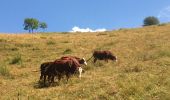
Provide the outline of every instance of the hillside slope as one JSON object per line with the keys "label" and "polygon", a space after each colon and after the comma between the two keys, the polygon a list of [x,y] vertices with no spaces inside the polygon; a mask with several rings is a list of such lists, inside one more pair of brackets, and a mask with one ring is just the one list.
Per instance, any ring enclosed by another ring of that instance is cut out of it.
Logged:
{"label": "hillside slope", "polygon": [[[13,99],[19,99],[23,100],[27,99],[36,100],[43,100],[50,99],[61,100],[61,99],[65,100],[69,99],[73,100],[82,99],[88,100],[101,99],[118,99],[116,100],[125,99],[142,99],[146,100],[151,99],[166,100],[170,99],[170,30],[170,25],[163,25],[161,26],[155,26],[133,29],[123,29],[115,31],[102,33],[73,33],[57,34],[53,33],[45,34],[23,34],[19,35],[13,34],[0,34],[0,96],[0,100]],[[82,74],[82,78],[78,79],[75,75],[67,84],[63,79],[59,86],[53,86],[46,88],[42,88],[38,83],[40,72],[34,72],[34,70],[39,70],[40,64],[47,61],[52,61],[65,55],[74,55],[79,57],[90,58],[94,50],[110,50],[114,55],[118,56],[118,61],[117,63],[110,61],[107,63],[103,61],[99,61],[95,64],[92,63],[92,60],[88,62],[88,66],[83,67],[87,71]]]}

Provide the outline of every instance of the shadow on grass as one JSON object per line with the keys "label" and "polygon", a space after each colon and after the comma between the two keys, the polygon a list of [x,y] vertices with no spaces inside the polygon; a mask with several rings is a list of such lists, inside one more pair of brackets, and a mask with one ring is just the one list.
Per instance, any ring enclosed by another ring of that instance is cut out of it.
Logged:
{"label": "shadow on grass", "polygon": [[44,86],[44,83],[41,81],[37,81],[39,82],[34,83],[33,87],[36,89],[39,89],[52,87],[59,86],[59,83],[58,82],[50,83],[52,84],[48,83],[47,82]]}

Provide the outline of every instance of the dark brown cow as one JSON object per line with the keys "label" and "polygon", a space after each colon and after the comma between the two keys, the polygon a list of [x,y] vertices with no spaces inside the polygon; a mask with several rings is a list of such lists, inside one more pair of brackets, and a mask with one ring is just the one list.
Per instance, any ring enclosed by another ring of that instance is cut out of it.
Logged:
{"label": "dark brown cow", "polygon": [[113,55],[110,51],[94,51],[92,56],[89,60],[93,57],[94,57],[94,63],[98,60],[104,60],[108,62],[108,60],[110,60],[117,61],[117,57]]}
{"label": "dark brown cow", "polygon": [[54,62],[49,64],[47,68],[46,67],[43,73],[44,79],[44,86],[46,81],[46,76],[48,76],[48,79],[52,81],[50,82],[54,82],[54,77],[57,76],[58,76],[58,78],[59,82],[62,77],[62,75],[66,75],[67,80],[68,82],[69,77],[77,71],[75,70],[78,70],[80,74],[79,77],[81,77],[82,67],[81,69],[79,62],[78,64],[77,60],[74,59],[70,60],[58,60]]}
{"label": "dark brown cow", "polygon": [[42,63],[40,67],[40,73],[41,71],[40,80],[42,80],[42,78],[44,78],[45,73],[48,67],[52,65],[54,62],[44,62],[46,63]]}

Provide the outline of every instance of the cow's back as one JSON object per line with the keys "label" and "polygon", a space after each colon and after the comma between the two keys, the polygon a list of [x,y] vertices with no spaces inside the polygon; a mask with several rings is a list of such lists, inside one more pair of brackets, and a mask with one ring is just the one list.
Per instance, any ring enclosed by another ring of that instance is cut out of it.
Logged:
{"label": "cow's back", "polygon": [[106,58],[106,52],[102,51],[94,51],[93,56],[94,58],[101,59],[101,60]]}

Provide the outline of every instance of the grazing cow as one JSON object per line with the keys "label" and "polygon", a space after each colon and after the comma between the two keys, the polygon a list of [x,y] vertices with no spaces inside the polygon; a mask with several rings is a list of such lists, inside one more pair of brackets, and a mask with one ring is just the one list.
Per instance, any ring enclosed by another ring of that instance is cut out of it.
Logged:
{"label": "grazing cow", "polygon": [[90,60],[93,56],[94,58],[94,63],[98,60],[104,60],[108,62],[108,60],[118,61],[117,60],[117,56],[115,56],[109,51],[94,51],[92,57],[88,59]]}
{"label": "grazing cow", "polygon": [[43,80],[41,79],[47,77],[45,75],[47,68],[53,64],[53,62],[44,62],[46,63],[42,63],[40,67],[41,75],[40,76],[40,80]]}
{"label": "grazing cow", "polygon": [[[55,62],[57,62],[63,60],[71,60],[76,63],[87,65],[87,64],[84,58],[81,58],[83,59],[73,56],[63,56],[65,57],[61,57],[61,58],[56,60],[53,62],[46,62],[42,64],[41,63],[40,69],[41,73],[40,78],[41,81],[43,78],[46,79],[46,76],[48,76],[48,80],[49,80],[51,79],[49,78],[53,76],[47,75],[44,74],[48,74],[46,72],[48,68],[49,71],[48,67],[50,66]],[[79,71],[79,77],[81,77],[81,74],[83,70],[81,67],[79,67],[77,71]],[[81,65],[77,65],[79,66]]]}
{"label": "grazing cow", "polygon": [[79,73],[79,77],[81,77],[82,67],[81,69],[79,62],[78,64],[77,60],[73,59],[71,60],[58,60],[54,62],[49,64],[49,65],[45,70],[43,73],[44,79],[44,86],[46,81],[46,76],[48,76],[48,79],[52,82],[54,82],[54,77],[57,76],[58,76],[58,81],[59,79],[59,82],[62,77],[62,75],[66,75],[67,80],[68,82],[69,77],[76,72],[77,69]]}
{"label": "grazing cow", "polygon": [[[87,67],[87,63],[85,59],[86,58],[79,58],[75,56],[64,56],[59,59],[64,59],[64,60],[68,59],[69,60],[76,59],[79,63],[80,64],[86,65]],[[85,72],[84,68],[83,70],[82,68],[82,72]]]}

